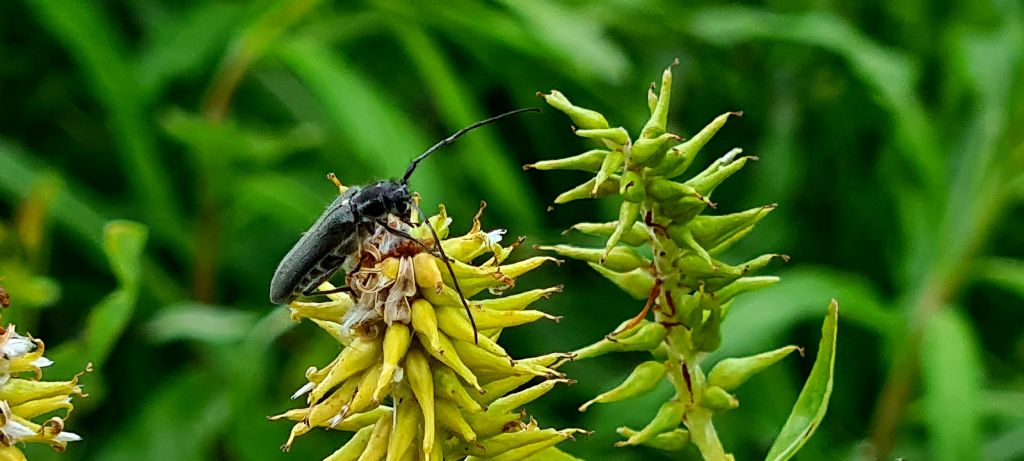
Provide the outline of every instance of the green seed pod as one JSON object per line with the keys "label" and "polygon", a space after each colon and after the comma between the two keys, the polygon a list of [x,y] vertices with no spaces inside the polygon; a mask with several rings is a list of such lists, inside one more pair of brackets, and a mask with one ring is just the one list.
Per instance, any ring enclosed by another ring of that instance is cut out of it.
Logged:
{"label": "green seed pod", "polygon": [[687,267],[693,272],[688,272],[682,281],[689,286],[703,286],[710,291],[716,291],[734,282],[741,277],[761,269],[777,258],[784,261],[788,260],[788,256],[775,254],[766,254],[739,265],[731,266],[715,260],[714,266],[708,267],[706,263],[695,256],[685,256],[685,262],[680,262],[680,267]]}
{"label": "green seed pod", "polygon": [[580,349],[574,352],[577,359],[591,358],[613,352],[638,351],[647,351],[656,349],[667,334],[667,329],[659,323],[646,321],[641,323],[636,332],[628,337],[612,339],[605,338],[591,345]]}
{"label": "green seed pod", "polygon": [[589,172],[594,173],[598,172],[610,151],[598,149],[594,149],[574,156],[558,159],[548,160],[544,160],[531,164],[524,165],[522,169],[526,170],[534,169],[541,170],[572,170]]}
{"label": "green seed pod", "polygon": [[650,391],[658,385],[666,374],[666,364],[656,361],[647,361],[638,365],[621,384],[613,389],[603,393],[579,407],[579,412],[585,412],[589,406],[595,403],[607,403],[621,401]]}
{"label": "green seed pod", "polygon": [[576,126],[586,129],[597,129],[608,128],[609,124],[603,115],[598,112],[573,105],[562,93],[556,90],[552,90],[549,94],[537,93],[537,95],[543,99],[550,105],[568,115]]}
{"label": "green seed pod", "polygon": [[690,288],[682,285],[676,285],[667,288],[663,288],[662,299],[662,309],[667,315],[683,324],[686,328],[693,329],[698,326],[703,318],[703,314],[700,304],[700,299],[701,293],[690,294]]}
{"label": "green seed pod", "polygon": [[697,242],[692,234],[688,224],[674,224],[667,227],[666,231],[669,237],[681,248],[691,251],[709,265],[713,264],[711,257],[705,249]]}
{"label": "green seed pod", "polygon": [[661,214],[678,224],[686,224],[692,220],[709,206],[714,206],[706,196],[695,193],[692,195],[688,195],[673,201],[664,201],[658,203]]}
{"label": "green seed pod", "polygon": [[645,193],[644,183],[642,175],[639,171],[631,170],[626,170],[622,175],[620,182],[620,188],[619,192],[625,201],[635,203],[641,202],[644,199]]}
{"label": "green seed pod", "polygon": [[592,268],[637,300],[642,300],[647,299],[654,284],[654,278],[646,268],[639,268],[625,273],[617,272],[595,263],[588,263]]}
{"label": "green seed pod", "polygon": [[[642,443],[642,445],[668,452],[677,452],[683,450],[689,443],[690,439],[689,432],[683,428],[677,428],[671,431],[662,433]],[[632,437],[638,433],[638,431],[625,427],[621,427],[616,430],[620,435],[627,438]]]}
{"label": "green seed pod", "polygon": [[562,256],[595,263],[601,263],[608,269],[619,272],[627,272],[638,268],[650,266],[650,261],[640,255],[630,247],[616,246],[607,255],[603,249],[584,248],[561,244],[552,246],[538,246],[534,248],[545,251],[553,251]]}
{"label": "green seed pod", "polygon": [[738,154],[742,153],[742,149],[733,149],[696,176],[684,183],[692,187],[699,193],[705,196],[709,196],[714,189],[726,179],[739,170],[751,159],[756,159],[756,157],[745,157],[735,158]]}
{"label": "green seed pod", "polygon": [[595,178],[595,184],[592,193],[592,195],[596,196],[599,189],[610,176],[620,170],[624,161],[624,153],[620,150],[609,151],[603,159],[603,161]]}
{"label": "green seed pod", "polygon": [[712,369],[708,376],[708,384],[716,386],[727,391],[733,391],[744,383],[752,376],[776,363],[800,348],[790,345],[771,351],[751,356],[739,358],[729,358],[719,361]]}
{"label": "green seed pod", "polygon": [[669,133],[665,133],[657,137],[650,139],[646,138],[642,138],[633,143],[630,153],[630,163],[651,167],[655,167],[664,159],[671,144],[680,141],[682,138],[674,134]]}
{"label": "green seed pod", "polygon": [[574,131],[575,135],[593,140],[607,146],[622,146],[628,144],[630,140],[628,132],[621,126],[616,128],[584,129],[578,129]]}
{"label": "green seed pod", "polygon": [[702,322],[700,326],[692,335],[692,342],[696,350],[701,351],[711,352],[717,349],[721,344],[721,333],[722,311],[721,307],[716,304],[710,311],[708,317]]}
{"label": "green seed pod", "polygon": [[709,251],[738,235],[741,237],[752,230],[755,224],[769,214],[777,206],[773,204],[725,215],[711,216],[697,216],[687,226],[698,244]]}
{"label": "green seed pod", "polygon": [[658,96],[655,92],[656,85],[653,81],[648,89],[647,98],[648,107],[650,112],[653,113],[656,109],[658,101]]}
{"label": "green seed pod", "polygon": [[667,179],[654,177],[648,180],[646,186],[647,195],[657,202],[669,202],[683,198],[683,197],[696,195],[697,191],[693,187],[672,181]]}
{"label": "green seed pod", "polygon": [[699,151],[717,132],[725,123],[730,116],[741,116],[743,112],[727,112],[717,117],[700,131],[690,139],[670,149],[666,156],[665,160],[657,169],[657,173],[667,178],[672,178],[681,175],[690,165]]}
{"label": "green seed pod", "polygon": [[757,276],[753,277],[742,277],[716,291],[716,297],[723,305],[730,301],[738,295],[747,292],[770,286],[779,282],[779,277],[775,276]]}
{"label": "green seed pod", "polygon": [[[565,235],[570,231],[575,230],[587,235],[602,237],[606,239],[612,234],[618,225],[618,220],[606,223],[578,223],[562,234]],[[631,228],[624,231],[620,239],[620,243],[632,246],[640,246],[648,242],[648,234],[646,228],[642,222],[635,222]]]}
{"label": "green seed pod", "polygon": [[667,124],[667,120],[671,95],[672,76],[671,67],[678,64],[678,59],[671,65],[664,70],[662,77],[662,82],[659,95],[656,103],[654,107],[651,111],[651,116],[642,130],[640,138],[651,139],[659,136],[665,133]]}
{"label": "green seed pod", "polygon": [[739,403],[737,399],[723,388],[716,386],[709,386],[704,389],[700,401],[700,405],[715,412],[721,412],[731,410],[738,407]]}
{"label": "green seed pod", "polygon": [[682,420],[686,407],[684,403],[674,400],[666,402],[662,405],[657,414],[647,426],[624,441],[617,442],[615,446],[620,446],[637,445],[642,444],[652,439],[659,434],[673,430],[677,427]]}
{"label": "green seed pod", "polygon": [[619,189],[620,179],[618,175],[610,175],[608,179],[597,189],[597,195],[593,194],[596,179],[592,178],[586,182],[567,191],[555,198],[554,204],[564,204],[576,200],[592,198],[600,198],[618,193]]}
{"label": "green seed pod", "polygon": [[607,241],[605,247],[605,258],[602,258],[602,262],[618,243],[622,235],[626,230],[631,229],[634,223],[638,220],[640,212],[641,204],[625,201],[620,204],[619,224]]}

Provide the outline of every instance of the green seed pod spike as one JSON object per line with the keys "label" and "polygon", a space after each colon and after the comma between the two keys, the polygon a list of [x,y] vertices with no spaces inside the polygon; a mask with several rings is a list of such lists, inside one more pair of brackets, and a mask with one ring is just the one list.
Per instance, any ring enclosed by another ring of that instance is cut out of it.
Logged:
{"label": "green seed pod spike", "polygon": [[606,150],[595,149],[573,156],[559,159],[549,160],[544,160],[531,164],[524,165],[522,169],[526,170],[534,169],[541,170],[574,170],[595,173],[599,171],[606,157],[610,152]]}
{"label": "green seed pod spike", "polygon": [[598,112],[573,105],[562,93],[556,90],[552,90],[549,94],[545,94],[538,92],[537,96],[543,99],[550,105],[568,115],[576,126],[585,129],[601,129],[608,128],[609,124],[603,115]]}
{"label": "green seed pod spike", "polygon": [[585,412],[589,406],[595,403],[609,403],[624,400],[647,392],[656,387],[666,374],[666,364],[656,361],[647,361],[638,365],[621,384],[613,389],[603,393],[579,407],[579,412]]}
{"label": "green seed pod spike", "polygon": [[651,139],[660,136],[666,132],[667,120],[671,96],[672,76],[671,68],[679,63],[678,58],[663,72],[660,92],[657,101],[654,107],[651,111],[651,116],[642,130],[640,138],[644,139]]}

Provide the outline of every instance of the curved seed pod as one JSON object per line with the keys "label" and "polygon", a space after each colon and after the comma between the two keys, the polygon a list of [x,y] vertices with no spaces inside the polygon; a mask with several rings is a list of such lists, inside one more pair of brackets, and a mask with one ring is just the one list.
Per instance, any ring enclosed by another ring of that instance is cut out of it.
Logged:
{"label": "curved seed pod", "polygon": [[577,359],[585,359],[595,357],[613,352],[632,351],[644,351],[656,349],[667,334],[667,329],[658,322],[642,322],[635,332],[626,338],[618,337],[613,340],[605,338],[598,342],[574,352]]}
{"label": "curved seed pod", "polygon": [[380,417],[375,424],[369,440],[364,450],[359,457],[357,461],[378,461],[384,458],[386,454],[389,442],[389,438],[392,426],[392,416],[389,414]]}
{"label": "curved seed pod", "polygon": [[573,105],[562,93],[556,90],[552,90],[549,94],[537,93],[538,96],[545,100],[548,104],[569,116],[575,125],[587,129],[593,129],[608,128],[609,124],[601,113]]}
{"label": "curved seed pod", "polygon": [[691,186],[662,178],[652,177],[646,182],[646,193],[650,198],[663,204],[678,200],[684,197],[698,195],[697,190]]}
{"label": "curved seed pod", "polygon": [[382,371],[379,377],[373,396],[373,401],[380,401],[383,394],[392,382],[399,363],[402,360],[409,348],[412,334],[410,329],[407,325],[397,322],[387,328],[383,342],[383,362]]}
{"label": "curved seed pod", "polygon": [[[435,437],[434,390],[434,383],[429,362],[419,349],[410,349],[405,358],[404,367],[408,382],[422,413],[423,428],[422,447],[424,453],[428,456],[432,450]],[[445,367],[437,367],[443,369],[451,371]],[[458,379],[452,374],[452,379]]]}
{"label": "curved seed pod", "polygon": [[753,229],[754,225],[766,216],[778,206],[771,204],[731,214],[714,216],[697,216],[690,222],[688,226],[696,242],[702,247],[712,249],[738,234],[744,235]]}
{"label": "curved seed pod", "polygon": [[603,169],[603,164],[607,163],[606,158],[611,151],[599,149],[595,149],[574,156],[558,159],[548,160],[544,160],[531,164],[524,165],[523,170],[535,169],[540,170],[575,170],[596,173]]}
{"label": "curved seed pod", "polygon": [[752,276],[748,277],[742,277],[716,291],[716,296],[720,302],[724,305],[738,295],[747,292],[773,285],[779,282],[779,277],[775,276]]}
{"label": "curved seed pod", "polygon": [[656,173],[667,178],[673,178],[685,172],[696,157],[699,151],[717,132],[723,126],[730,116],[742,116],[742,112],[728,112],[718,116],[696,134],[688,140],[670,149],[663,163],[655,169]]}
{"label": "curved seed pod", "polygon": [[723,388],[716,386],[710,386],[705,388],[700,399],[699,404],[704,407],[717,412],[726,411],[737,408],[740,405],[737,399]]}
{"label": "curved seed pod", "polygon": [[[641,444],[643,445],[669,452],[676,452],[685,449],[690,440],[689,432],[683,428],[677,428],[671,431],[661,433]],[[620,427],[616,431],[624,437],[631,437],[638,433],[638,431],[625,427]]]}
{"label": "curved seed pod", "polygon": [[607,403],[619,401],[648,392],[657,386],[666,374],[666,366],[664,363],[655,361],[646,361],[638,365],[631,373],[620,385],[613,389],[603,393],[579,407],[579,411],[585,412],[589,406],[595,403]]}
{"label": "curved seed pod", "polygon": [[709,196],[713,190],[725,180],[744,166],[748,160],[756,160],[756,157],[745,157],[735,158],[742,153],[742,149],[737,148],[731,150],[703,171],[684,183],[690,186],[697,190],[697,192],[705,196]]}
{"label": "curved seed pod", "polygon": [[485,458],[479,458],[475,456],[466,457],[466,461],[477,461],[484,459],[491,461],[514,461],[523,459],[540,452],[548,448],[552,447],[558,443],[567,439],[578,433],[585,433],[585,431],[574,429],[567,429],[569,430],[556,431],[556,434],[537,442],[520,446],[503,451],[498,452],[492,456]]}
{"label": "curved seed pod", "polygon": [[620,188],[619,192],[623,199],[628,202],[638,203],[642,201],[645,196],[644,179],[640,171],[630,169],[623,172],[620,181]]}
{"label": "curved seed pod", "polygon": [[[656,102],[654,106],[651,110],[651,116],[643,128],[640,137],[650,139],[665,133],[667,124],[667,120],[671,96],[672,74],[670,66],[663,71],[660,91]],[[677,65],[679,60],[675,60],[673,65]]]}
{"label": "curved seed pod", "polygon": [[410,389],[404,385],[399,385],[393,395],[399,399],[395,409],[395,415],[387,449],[386,461],[397,461],[410,447],[418,432],[421,415],[419,406]]}
{"label": "curved seed pod", "polygon": [[[435,390],[436,396],[452,401],[459,409],[469,412],[479,412],[483,411],[483,407],[474,399],[472,394],[462,385],[455,374],[450,368],[444,367],[434,367],[432,371],[433,382],[433,386]],[[474,395],[484,395],[479,392]],[[486,392],[486,385],[483,390]]]}
{"label": "curved seed pod", "polygon": [[716,350],[722,344],[721,331],[722,311],[721,307],[716,305],[710,310],[708,315],[692,335],[692,343],[696,350],[710,352]]}
{"label": "curved seed pod", "polygon": [[645,268],[650,265],[650,261],[640,255],[632,248],[621,246],[614,247],[607,255],[603,249],[585,248],[568,245],[561,244],[557,245],[539,245],[534,248],[545,251],[553,251],[562,256],[593,263],[601,263],[602,258],[604,258],[603,266],[613,271],[620,272],[627,272],[641,267]]}
{"label": "curved seed pod", "polygon": [[719,361],[712,369],[708,376],[708,384],[717,386],[727,391],[735,390],[752,376],[776,363],[794,351],[799,350],[797,346],[790,345],[771,351],[751,356],[739,358],[729,358]]}
{"label": "curved seed pod", "polygon": [[670,133],[664,133],[654,138],[642,138],[635,141],[631,148],[630,163],[647,167],[655,167],[664,160],[671,145],[682,140],[680,136]]}
{"label": "curved seed pod", "polygon": [[435,412],[437,416],[439,424],[444,428],[465,441],[474,442],[477,440],[477,435],[470,426],[457,407],[452,403],[442,399],[435,400]]}
{"label": "curved seed pod", "polygon": [[375,426],[366,426],[358,431],[341,447],[322,461],[356,461],[365,450],[370,440],[373,430]]}
{"label": "curved seed pod", "polygon": [[317,402],[331,389],[374,364],[382,354],[382,341],[378,339],[368,339],[358,338],[341,352],[339,359],[330,369],[327,375],[312,390],[309,397],[309,402]]}
{"label": "curved seed pod", "polygon": [[714,263],[711,257],[708,253],[695,239],[691,232],[689,224],[683,225],[679,224],[668,225],[666,231],[667,235],[681,248],[692,252],[709,266],[714,268]]}
{"label": "curved seed pod", "polygon": [[603,182],[597,188],[595,193],[596,178],[593,178],[557,196],[554,200],[553,204],[562,204],[581,199],[599,198],[617,194],[620,187],[620,178],[617,174],[612,174]]}
{"label": "curved seed pod", "polygon": [[604,183],[612,174],[617,173],[622,167],[625,159],[623,152],[619,150],[607,151],[597,172],[596,171],[595,182],[590,195],[596,197],[601,187]]}
{"label": "curved seed pod", "polygon": [[577,129],[573,132],[578,136],[586,138],[610,147],[626,145],[630,140],[628,132],[622,127],[614,128]]}
{"label": "curved seed pod", "polygon": [[625,201],[623,201],[620,206],[618,225],[607,241],[605,247],[605,256],[618,244],[621,237],[626,230],[631,229],[634,223],[638,220],[642,204]]}
{"label": "curved seed pod", "polygon": [[646,442],[652,439],[659,434],[675,429],[680,423],[685,412],[685,405],[681,402],[673,400],[665,403],[661,406],[658,412],[651,422],[641,430],[637,432],[624,441],[617,442],[616,446],[638,445]]}
{"label": "curved seed pod", "polygon": [[655,283],[654,278],[646,268],[638,268],[628,272],[617,272],[595,263],[588,263],[589,266],[623,290],[635,299],[640,300],[646,299],[649,295]]}
{"label": "curved seed pod", "polygon": [[[606,223],[580,223],[573,225],[570,229],[563,233],[563,235],[573,230],[578,231],[584,234],[608,239],[618,225],[618,220]],[[643,223],[638,221],[633,224],[630,229],[624,231],[619,242],[632,246],[639,246],[648,242],[648,234]]]}

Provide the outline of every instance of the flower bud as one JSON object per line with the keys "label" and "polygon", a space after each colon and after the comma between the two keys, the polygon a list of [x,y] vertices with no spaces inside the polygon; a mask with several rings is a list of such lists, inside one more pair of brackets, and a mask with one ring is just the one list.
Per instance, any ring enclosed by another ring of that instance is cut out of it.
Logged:
{"label": "flower bud", "polygon": [[545,100],[548,104],[569,116],[575,125],[581,128],[588,129],[595,129],[608,128],[609,125],[604,116],[598,112],[573,105],[562,93],[556,90],[552,90],[549,94],[537,93],[538,96]]}
{"label": "flower bud", "polygon": [[752,376],[776,363],[794,351],[800,348],[790,345],[771,351],[751,356],[739,358],[729,358],[719,361],[712,369],[708,376],[708,383],[728,391],[735,390]]}
{"label": "flower bud", "polygon": [[595,149],[574,156],[558,159],[544,160],[522,166],[524,170],[536,169],[539,170],[574,170],[595,173],[599,172],[607,161],[607,156],[613,152],[599,149]]}
{"label": "flower bud", "polygon": [[624,381],[620,385],[613,389],[603,393],[579,407],[579,411],[585,412],[589,406],[595,403],[609,403],[623,400],[648,392],[654,388],[659,384],[666,373],[665,364],[657,361],[647,361],[638,365]]}
{"label": "flower bud", "polygon": [[726,411],[737,408],[739,404],[738,400],[732,395],[724,389],[720,387],[711,385],[705,388],[700,399],[700,405],[713,411],[718,412]]}

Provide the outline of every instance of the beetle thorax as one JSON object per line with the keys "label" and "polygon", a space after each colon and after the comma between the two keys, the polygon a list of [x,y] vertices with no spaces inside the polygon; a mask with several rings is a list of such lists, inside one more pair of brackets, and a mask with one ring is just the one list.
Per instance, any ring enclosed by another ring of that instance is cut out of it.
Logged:
{"label": "beetle thorax", "polygon": [[388,215],[394,215],[403,220],[409,220],[411,208],[411,195],[406,185],[397,181],[389,180],[375,183],[364,188],[352,199],[351,206],[356,217],[363,222],[378,222],[386,219]]}

